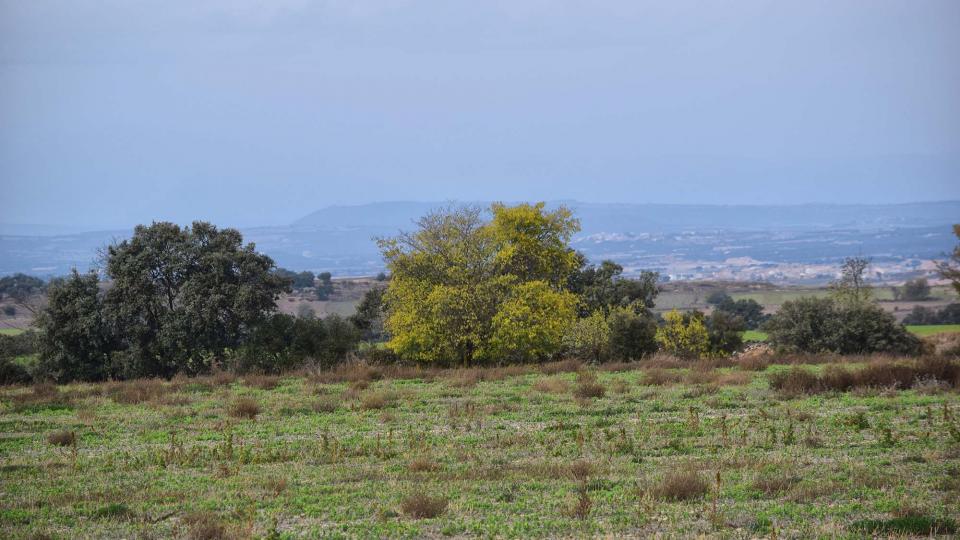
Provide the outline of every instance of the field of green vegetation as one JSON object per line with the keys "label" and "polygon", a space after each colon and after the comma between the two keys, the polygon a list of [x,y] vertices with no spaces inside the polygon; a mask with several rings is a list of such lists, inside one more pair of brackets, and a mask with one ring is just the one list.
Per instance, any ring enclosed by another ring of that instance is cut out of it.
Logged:
{"label": "field of green vegetation", "polygon": [[0,328],[0,335],[18,335],[22,333],[23,333],[23,329],[13,328]]}
{"label": "field of green vegetation", "polygon": [[[906,325],[907,330],[918,336],[923,337],[943,333],[949,333],[960,332],[960,325]],[[767,333],[757,330],[749,330],[742,333],[744,341],[766,341],[769,337]]]}
{"label": "field of green vegetation", "polygon": [[911,390],[866,386],[843,392],[807,394],[788,384],[772,390],[770,379],[790,368],[761,361],[731,367],[729,360],[684,364],[664,357],[642,364],[615,364],[596,369],[569,363],[470,370],[427,371],[354,365],[311,376],[237,378],[223,373],[201,378],[0,389],[0,538],[146,537],[152,538],[550,536],[698,536],[804,538],[952,534],[960,520],[960,398],[948,383],[928,378]]}
{"label": "field of green vegetation", "polygon": [[907,328],[910,332],[922,337],[941,333],[960,332],[960,324],[953,324],[949,325],[908,325]]}

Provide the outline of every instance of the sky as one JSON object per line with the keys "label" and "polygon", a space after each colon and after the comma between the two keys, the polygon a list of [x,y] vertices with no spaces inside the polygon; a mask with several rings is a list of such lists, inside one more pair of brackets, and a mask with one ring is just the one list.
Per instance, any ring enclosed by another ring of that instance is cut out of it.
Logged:
{"label": "sky", "polygon": [[659,1],[473,0],[0,0],[0,223],[68,224],[86,229],[124,227],[161,218],[181,222],[204,219],[231,226],[280,225],[325,206],[396,200],[575,200],[595,202],[722,204],[875,203],[960,199],[960,2],[954,0]]}

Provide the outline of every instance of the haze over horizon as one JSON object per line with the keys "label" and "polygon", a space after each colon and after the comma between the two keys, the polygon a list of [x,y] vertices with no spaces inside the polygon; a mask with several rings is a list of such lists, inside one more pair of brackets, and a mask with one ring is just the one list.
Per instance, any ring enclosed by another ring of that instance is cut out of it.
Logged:
{"label": "haze over horizon", "polygon": [[890,203],[960,199],[960,2],[949,0],[774,3],[752,0],[719,7],[690,2],[449,2],[200,0],[195,2],[56,0],[0,0],[0,179],[4,223],[70,224],[86,230],[120,228],[161,218],[184,223],[198,218],[239,227],[287,224],[324,206],[400,200],[529,200],[693,204]]}

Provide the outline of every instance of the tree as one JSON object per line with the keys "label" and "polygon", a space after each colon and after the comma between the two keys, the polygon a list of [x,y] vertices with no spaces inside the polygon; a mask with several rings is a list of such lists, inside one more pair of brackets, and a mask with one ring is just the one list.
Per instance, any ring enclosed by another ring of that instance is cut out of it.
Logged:
{"label": "tree", "polygon": [[779,311],[763,327],[769,333],[771,344],[785,352],[806,352],[813,353],[830,352],[842,354],[865,354],[877,352],[885,352],[903,354],[915,354],[920,352],[921,346],[920,341],[895,320],[893,316],[877,306],[865,302],[845,304],[832,298],[802,298],[784,302]]}
{"label": "tree", "polygon": [[507,298],[502,302],[492,320],[492,330],[489,342],[489,352],[481,355],[493,359],[526,362],[549,358],[561,350],[564,336],[576,319],[576,296],[568,292],[555,290],[546,281],[530,281],[513,287]]}
{"label": "tree", "polygon": [[319,282],[316,288],[317,296],[318,300],[324,301],[328,300],[330,296],[334,291],[334,287],[332,281],[332,277],[330,272],[322,272],[316,276]]}
{"label": "tree", "polygon": [[578,269],[568,277],[568,290],[581,296],[580,316],[585,317],[599,309],[608,312],[614,307],[632,306],[639,310],[655,308],[655,298],[659,293],[659,274],[655,272],[645,271],[636,279],[622,278],[623,266],[607,259],[597,266],[586,265],[586,258],[578,253]]}
{"label": "tree", "polygon": [[703,313],[683,314],[676,310],[672,310],[664,315],[665,323],[657,330],[656,339],[662,350],[681,358],[692,359],[700,358],[708,353],[710,345],[709,335],[703,320]]}
{"label": "tree", "polygon": [[42,293],[45,289],[45,284],[42,279],[20,273],[16,273],[11,276],[5,276],[0,279],[0,300],[8,300],[34,314],[36,313],[36,309],[31,302],[32,298]]}
{"label": "tree", "polygon": [[906,281],[902,288],[902,299],[909,301],[918,301],[929,300],[931,293],[931,289],[928,282],[925,278],[917,278],[917,279]]}
{"label": "tree", "polygon": [[550,212],[540,204],[511,207],[492,205],[492,221],[485,221],[478,207],[449,208],[429,213],[418,221],[417,231],[377,240],[391,275],[383,301],[386,308],[385,326],[391,337],[388,347],[402,357],[420,361],[470,363],[504,359],[501,354],[517,359],[531,359],[549,356],[560,347],[564,330],[557,330],[570,320],[565,306],[575,306],[575,297],[562,287],[576,264],[576,254],[565,244],[578,225],[565,208]]}
{"label": "tree", "polygon": [[366,292],[357,306],[355,313],[349,319],[361,333],[363,339],[379,341],[384,335],[384,310],[383,299],[386,288],[382,286],[375,286]]}
{"label": "tree", "polygon": [[710,346],[710,353],[715,356],[721,356],[728,355],[739,349],[743,344],[742,334],[746,327],[742,318],[734,314],[718,309],[705,319]]}
{"label": "tree", "polygon": [[194,222],[192,226],[183,228],[168,222],[156,222],[149,226],[137,226],[131,238],[108,248],[107,273],[113,282],[105,298],[105,307],[123,340],[123,351],[119,354],[126,376],[171,376],[177,372],[196,373],[208,370],[216,358],[222,358],[225,351],[240,346],[253,329],[276,309],[276,300],[280,293],[289,291],[289,282],[275,273],[272,259],[255,251],[254,244],[243,245],[241,234],[233,228],[220,230],[207,222]]}
{"label": "tree", "polygon": [[835,299],[839,302],[846,305],[853,305],[868,302],[872,296],[872,290],[865,280],[865,273],[870,264],[869,259],[861,257],[846,258],[841,267],[841,278],[831,283],[831,288]]}
{"label": "tree", "polygon": [[564,338],[565,346],[581,358],[587,358],[592,361],[598,363],[606,357],[610,348],[611,329],[606,316],[603,311],[597,310],[588,316],[577,320],[570,326]]}
{"label": "tree", "polygon": [[614,359],[635,360],[656,352],[658,347],[656,339],[657,323],[647,310],[638,310],[631,306],[612,308],[608,318],[610,338],[609,350],[611,355]]}
{"label": "tree", "polygon": [[[954,249],[951,256],[951,260],[938,262],[937,266],[940,274],[944,278],[950,280],[955,290],[960,294],[960,243]],[[960,240],[960,223],[953,225],[953,231],[956,237]]]}
{"label": "tree", "polygon": [[723,309],[728,306],[731,306],[734,302],[733,298],[725,291],[721,290],[712,292],[707,298],[705,302],[709,305],[713,306],[718,309]]}
{"label": "tree", "polygon": [[38,315],[35,324],[40,329],[38,373],[39,378],[49,378],[59,382],[75,380],[98,381],[110,376],[110,358],[115,346],[104,312],[104,306],[100,290],[98,277],[95,273],[79,274],[75,269],[68,278],[52,282],[48,291],[48,304]]}
{"label": "tree", "polygon": [[307,271],[303,271],[298,273],[284,268],[278,268],[274,271],[277,275],[287,280],[293,289],[300,289],[311,288],[315,286],[315,276],[313,272]]}

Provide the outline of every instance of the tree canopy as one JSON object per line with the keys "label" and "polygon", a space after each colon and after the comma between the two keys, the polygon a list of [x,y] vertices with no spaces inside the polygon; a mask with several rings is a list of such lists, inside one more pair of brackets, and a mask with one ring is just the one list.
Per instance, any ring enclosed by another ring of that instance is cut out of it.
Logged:
{"label": "tree canopy", "polygon": [[386,307],[386,327],[391,336],[388,346],[401,356],[422,361],[446,361],[464,364],[510,358],[527,360],[549,356],[560,349],[563,335],[576,314],[577,297],[567,289],[568,278],[578,267],[579,257],[567,244],[580,225],[564,206],[548,212],[543,203],[511,206],[495,204],[489,209],[493,219],[485,220],[482,209],[475,207],[452,207],[430,213],[419,220],[417,230],[378,240],[391,277],[383,299]]}

